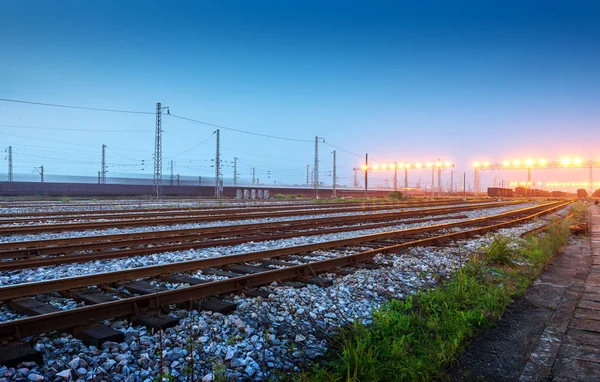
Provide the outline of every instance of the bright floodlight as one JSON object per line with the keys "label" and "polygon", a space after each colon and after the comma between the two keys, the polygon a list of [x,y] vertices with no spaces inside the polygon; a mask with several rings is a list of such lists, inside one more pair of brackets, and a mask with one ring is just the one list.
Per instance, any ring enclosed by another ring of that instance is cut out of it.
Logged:
{"label": "bright floodlight", "polygon": [[382,170],[386,170],[387,169],[387,165],[386,164],[382,164],[381,166]]}
{"label": "bright floodlight", "polygon": [[426,165],[426,167],[431,168],[432,167],[432,163],[431,162],[427,162]]}
{"label": "bright floodlight", "polygon": [[539,163],[541,166],[545,166],[547,163],[547,161],[545,159],[541,159],[540,161],[539,159]]}
{"label": "bright floodlight", "polygon": [[503,165],[507,167],[508,166],[510,166],[510,161],[505,161],[504,160]]}
{"label": "bright floodlight", "polygon": [[445,167],[451,167],[451,163],[448,161],[447,161],[444,163]]}
{"label": "bright floodlight", "polygon": [[[411,164],[409,163],[405,163],[405,168],[409,169],[411,166]],[[417,165],[420,167],[420,164]]]}
{"label": "bright floodlight", "polygon": [[374,170],[378,170],[379,169],[379,165],[375,164],[374,166],[373,164],[373,168]]}
{"label": "bright floodlight", "polygon": [[389,168],[391,169],[395,169],[395,163],[390,163]]}
{"label": "bright floodlight", "polygon": [[478,162],[476,162],[472,165],[476,168],[480,167],[480,163]]}
{"label": "bright floodlight", "polygon": [[488,161],[484,161],[486,162],[483,162],[483,166],[485,167],[489,167],[490,163]]}
{"label": "bright floodlight", "polygon": [[525,162],[525,163],[528,167],[533,165],[533,160],[531,159],[527,159]]}
{"label": "bright floodlight", "polygon": [[541,186],[543,184],[541,183],[543,182],[539,181],[537,182],[538,186]]}
{"label": "bright floodlight", "polygon": [[517,167],[518,166],[520,165],[520,161],[518,160],[514,160],[513,163],[513,165]]}
{"label": "bright floodlight", "polygon": [[416,168],[421,168],[422,166],[423,165],[419,162],[416,163]]}
{"label": "bright floodlight", "polygon": [[361,166],[363,170],[367,170],[368,166],[367,165],[363,165]]}
{"label": "bright floodlight", "polygon": [[565,158],[561,159],[561,164],[567,166],[569,165],[571,161],[570,160],[569,158]]}
{"label": "bright floodlight", "polygon": [[576,165],[580,165],[582,162],[580,158],[575,158],[574,160],[573,158],[573,163]]}

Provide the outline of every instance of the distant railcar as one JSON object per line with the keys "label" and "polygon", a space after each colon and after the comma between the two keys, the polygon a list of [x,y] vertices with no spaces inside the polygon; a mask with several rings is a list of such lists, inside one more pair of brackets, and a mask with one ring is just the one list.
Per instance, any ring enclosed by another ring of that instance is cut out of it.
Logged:
{"label": "distant railcar", "polygon": [[488,188],[487,191],[488,196],[493,197],[512,197],[513,195],[513,190],[509,188],[500,188],[494,187],[492,188]]}

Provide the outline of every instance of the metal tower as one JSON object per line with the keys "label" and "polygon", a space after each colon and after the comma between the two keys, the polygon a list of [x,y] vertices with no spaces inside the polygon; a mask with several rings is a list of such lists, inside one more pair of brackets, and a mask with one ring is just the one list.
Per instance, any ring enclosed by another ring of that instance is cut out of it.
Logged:
{"label": "metal tower", "polygon": [[35,170],[40,174],[41,178],[41,181],[43,184],[44,180],[44,167],[43,165],[39,167],[34,167],[34,171]]}
{"label": "metal tower", "polygon": [[397,191],[397,171],[398,165],[397,167],[397,163],[395,160],[394,165],[394,170],[393,181],[393,185],[394,191]]}
{"label": "metal tower", "polygon": [[13,180],[13,170],[12,151],[12,146],[9,146],[8,149],[8,182],[12,182]]}
{"label": "metal tower", "polygon": [[365,197],[365,203],[368,199],[368,174],[369,170],[368,163],[368,154],[369,153],[365,154],[365,166],[364,171],[365,189],[365,194],[364,199]]}
{"label": "metal tower", "polygon": [[172,186],[174,182],[174,178],[173,165],[173,160],[171,160],[170,163],[170,185]]}
{"label": "metal tower", "polygon": [[336,152],[334,149],[333,154],[333,180],[332,197],[337,197],[336,192],[337,183],[336,168]]}
{"label": "metal tower", "polygon": [[215,169],[215,196],[219,199],[221,195],[220,190],[220,135],[220,131],[218,128],[216,131],[216,146]]}
{"label": "metal tower", "polygon": [[233,181],[234,185],[237,185],[237,175],[238,177],[237,168],[237,157],[234,157],[233,172],[234,172]]}
{"label": "metal tower", "polygon": [[310,165],[307,165],[306,168],[306,184],[307,186],[310,185]]}
{"label": "metal tower", "polygon": [[314,170],[313,183],[315,194],[315,198],[317,198],[318,200],[319,194],[319,160],[318,153],[319,155],[318,147],[319,137],[315,135],[315,144],[314,165]]}
{"label": "metal tower", "polygon": [[157,199],[162,199],[162,137],[161,122],[162,108],[161,103],[156,103],[156,119],[155,140],[154,163],[153,191],[153,196]]}
{"label": "metal tower", "polygon": [[100,183],[102,184],[106,184],[106,174],[107,170],[106,161],[105,150],[107,146],[103,144],[102,147],[101,165],[100,178]]}

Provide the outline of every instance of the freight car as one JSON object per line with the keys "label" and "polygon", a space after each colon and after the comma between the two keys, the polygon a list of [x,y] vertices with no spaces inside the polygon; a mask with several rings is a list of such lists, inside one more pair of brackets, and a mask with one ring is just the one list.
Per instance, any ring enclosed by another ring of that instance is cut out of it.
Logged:
{"label": "freight car", "polygon": [[493,197],[512,197],[513,195],[513,190],[509,188],[499,188],[495,187],[491,188],[491,187],[487,189],[487,192],[488,196]]}

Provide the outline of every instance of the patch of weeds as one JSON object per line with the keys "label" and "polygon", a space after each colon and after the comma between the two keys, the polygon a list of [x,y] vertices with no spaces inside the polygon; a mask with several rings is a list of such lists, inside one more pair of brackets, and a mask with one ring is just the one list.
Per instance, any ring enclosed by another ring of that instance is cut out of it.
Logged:
{"label": "patch of weeds", "polygon": [[538,237],[519,242],[496,235],[484,254],[476,254],[445,283],[432,290],[424,291],[400,301],[394,299],[372,313],[372,324],[368,326],[355,323],[329,339],[329,344],[338,344],[329,351],[327,360],[313,367],[311,371],[291,376],[295,381],[425,381],[446,379],[445,370],[454,364],[472,337],[489,327],[501,317],[513,297],[523,294],[532,281],[539,275],[560,247],[565,244],[569,235],[568,226],[573,223],[567,219]]}

